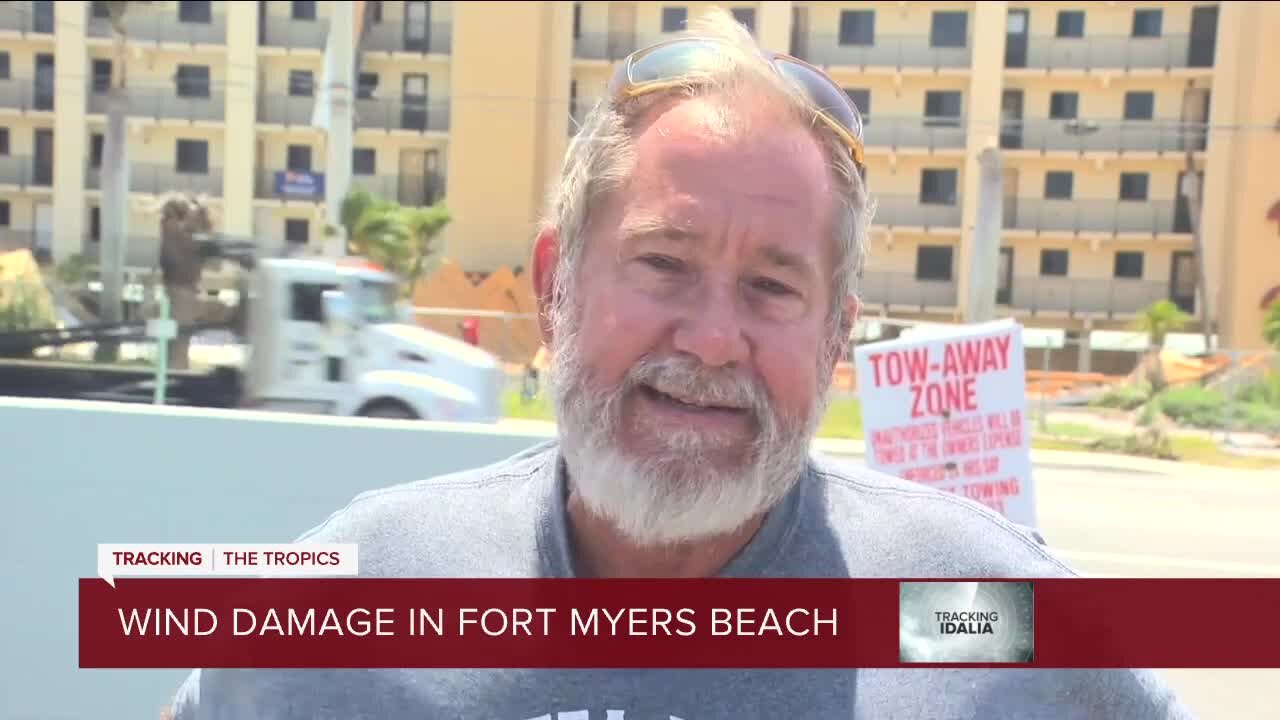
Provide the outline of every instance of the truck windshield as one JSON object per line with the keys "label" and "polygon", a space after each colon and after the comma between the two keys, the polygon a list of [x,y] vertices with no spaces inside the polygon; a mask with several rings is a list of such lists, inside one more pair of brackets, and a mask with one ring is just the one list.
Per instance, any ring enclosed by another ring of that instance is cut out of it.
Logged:
{"label": "truck windshield", "polygon": [[359,311],[367,323],[373,324],[397,322],[397,315],[398,289],[394,283],[370,281],[361,281],[361,294]]}

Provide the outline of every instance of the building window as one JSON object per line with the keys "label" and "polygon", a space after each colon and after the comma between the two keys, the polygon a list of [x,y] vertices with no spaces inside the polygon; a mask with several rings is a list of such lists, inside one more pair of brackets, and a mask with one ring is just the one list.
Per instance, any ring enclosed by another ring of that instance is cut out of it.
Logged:
{"label": "building window", "polygon": [[178,139],[176,145],[176,170],[181,173],[208,174],[208,142],[204,140]]}
{"label": "building window", "polygon": [[353,173],[357,175],[372,175],[376,174],[376,151],[372,148],[353,148]]}
{"label": "building window", "polygon": [[949,246],[926,246],[917,247],[916,272],[916,280],[933,280],[948,281],[952,280],[953,254],[953,248]]}
{"label": "building window", "polygon": [[1078,116],[1078,92],[1051,92],[1050,99],[1049,117],[1052,119],[1076,119]]}
{"label": "building window", "polygon": [[931,127],[945,126],[950,127],[958,127],[961,114],[961,91],[927,91],[925,95],[925,125]]}
{"label": "building window", "polygon": [[293,0],[292,4],[291,15],[292,19],[297,20],[316,20],[316,3],[312,0]]}
{"label": "building window", "polygon": [[1118,278],[1139,279],[1143,278],[1143,268],[1144,254],[1139,251],[1116,251],[1115,256],[1113,277]]}
{"label": "building window", "polygon": [[357,84],[357,95],[358,99],[372,99],[376,92],[379,81],[378,73],[360,72]]}
{"label": "building window", "polygon": [[289,218],[285,220],[285,239],[287,243],[297,245],[306,245],[309,241],[309,220],[302,218]]}
{"label": "building window", "polygon": [[100,206],[95,205],[90,207],[89,212],[89,222],[90,230],[89,234],[91,242],[99,242],[101,237],[101,217]]}
{"label": "building window", "polygon": [[934,11],[932,15],[930,42],[931,47],[949,47],[964,48],[967,43],[967,13],[951,11]]}
{"label": "building window", "polygon": [[179,3],[179,21],[190,23],[211,23],[211,3],[207,0],[181,0]]}
{"label": "building window", "polygon": [[90,138],[90,167],[94,169],[101,169],[104,143],[104,135],[101,133],[93,133]]}
{"label": "building window", "polygon": [[209,66],[189,65],[178,65],[175,78],[176,88],[178,97],[201,97],[206,98],[210,97],[210,70]]}
{"label": "building window", "polygon": [[1085,21],[1085,13],[1081,10],[1063,10],[1058,12],[1057,19],[1056,36],[1062,38],[1082,38],[1084,35]]}
{"label": "building window", "polygon": [[381,23],[383,20],[383,2],[380,0],[372,0],[369,3],[369,18],[371,23]]}
{"label": "building window", "polygon": [[871,112],[871,94],[869,89],[863,88],[845,88],[844,91],[858,110],[862,118],[864,125],[869,123]]}
{"label": "building window", "polygon": [[958,171],[954,169],[923,169],[921,175],[920,202],[924,204],[932,204],[955,205],[957,200]]}
{"label": "building window", "polygon": [[10,54],[6,51],[0,51],[0,79],[10,79]]}
{"label": "building window", "polygon": [[1045,176],[1045,184],[1044,197],[1047,199],[1071,199],[1073,187],[1073,173],[1069,171],[1048,171]]}
{"label": "building window", "polygon": [[299,70],[295,69],[290,71],[289,76],[289,95],[296,97],[313,97],[314,87],[313,71],[309,70]]}
{"label": "building window", "polygon": [[1124,120],[1152,120],[1154,113],[1154,93],[1149,91],[1131,91],[1125,93],[1124,110]]}
{"label": "building window", "polygon": [[92,17],[99,19],[110,19],[110,12],[107,3],[100,0],[94,0],[91,4]]}
{"label": "building window", "polygon": [[750,33],[754,34],[755,30],[755,9],[751,8],[735,7],[730,10],[735,20],[746,28]]}
{"label": "building window", "polygon": [[310,146],[306,145],[289,144],[287,150],[286,169],[290,171],[303,172],[311,172],[312,168],[312,150]]}
{"label": "building window", "polygon": [[1162,9],[1134,9],[1132,32],[1132,37],[1160,37],[1162,33]]}
{"label": "building window", "polygon": [[10,131],[8,127],[0,128],[0,155],[7,156],[10,154]]}
{"label": "building window", "polygon": [[113,69],[112,59],[94,59],[92,62],[92,88],[94,92],[99,93],[108,92],[110,88]]}
{"label": "building window", "polygon": [[839,37],[838,41],[840,45],[874,45],[875,25],[875,10],[843,10],[840,15]]}
{"label": "building window", "polygon": [[1069,255],[1068,250],[1053,249],[1043,249],[1040,255],[1040,276],[1064,276],[1068,275]]}
{"label": "building window", "polygon": [[8,200],[0,200],[0,226],[6,227],[10,226],[10,205]]}
{"label": "building window", "polygon": [[1128,201],[1146,201],[1148,197],[1149,174],[1144,172],[1125,172],[1120,175],[1120,199]]}
{"label": "building window", "polygon": [[682,31],[686,28],[687,18],[687,8],[682,6],[667,6],[662,9],[661,29],[665,33],[670,33]]}
{"label": "building window", "polygon": [[581,2],[575,2],[573,8],[573,38],[577,39],[581,37],[581,15],[582,7]]}

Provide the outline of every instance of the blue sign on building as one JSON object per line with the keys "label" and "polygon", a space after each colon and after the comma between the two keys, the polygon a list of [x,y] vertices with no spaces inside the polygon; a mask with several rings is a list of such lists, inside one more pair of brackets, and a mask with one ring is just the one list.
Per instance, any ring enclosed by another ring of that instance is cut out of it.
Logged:
{"label": "blue sign on building", "polygon": [[275,176],[275,194],[286,199],[321,199],[324,193],[324,174],[302,171],[276,171]]}

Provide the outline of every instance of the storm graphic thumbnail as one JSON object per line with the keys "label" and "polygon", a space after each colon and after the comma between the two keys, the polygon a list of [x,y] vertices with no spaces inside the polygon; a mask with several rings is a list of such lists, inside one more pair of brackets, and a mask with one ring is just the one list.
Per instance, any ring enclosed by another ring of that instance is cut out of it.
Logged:
{"label": "storm graphic thumbnail", "polygon": [[905,663],[1000,663],[1021,664],[1033,662],[1033,586],[1031,582],[900,582],[900,662]]}

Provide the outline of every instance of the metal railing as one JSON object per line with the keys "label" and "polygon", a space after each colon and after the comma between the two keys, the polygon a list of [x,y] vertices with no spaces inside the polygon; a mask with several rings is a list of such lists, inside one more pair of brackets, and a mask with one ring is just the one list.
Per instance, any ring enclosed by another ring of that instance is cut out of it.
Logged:
{"label": "metal railing", "polygon": [[[159,236],[129,235],[125,249],[125,263],[126,267],[151,269],[159,266],[160,240]],[[96,238],[90,235],[84,235],[82,246],[85,259],[97,264],[101,262],[103,244],[100,237]]]}
{"label": "metal railing", "polygon": [[574,58],[598,60],[620,60],[638,48],[634,33],[605,33],[583,33],[574,39],[573,54]]}
{"label": "metal railing", "polygon": [[360,128],[395,129],[421,131],[448,131],[450,106],[448,101],[406,99],[399,97],[358,99],[355,104],[356,116],[355,127]]}
{"label": "metal railing", "polygon": [[[7,252],[16,250],[27,249],[34,252],[38,249],[37,234],[35,230],[28,229],[22,230],[5,227],[0,227],[0,252]],[[51,232],[46,236],[51,238]]]}
{"label": "metal railing", "polygon": [[311,126],[317,98],[310,96],[292,96],[286,93],[263,93],[259,95],[257,106],[257,122],[294,126]]}
{"label": "metal railing", "polygon": [[964,148],[966,140],[966,130],[963,118],[867,116],[864,123],[864,140],[867,146],[897,148],[901,147],[941,149]]}
{"label": "metal railing", "polygon": [[1004,227],[1008,229],[1059,232],[1144,233],[1190,232],[1180,229],[1176,221],[1174,201],[1124,201],[1108,199],[1089,199],[1067,200],[1016,197],[1004,199]]}
{"label": "metal railing", "polygon": [[327,38],[329,23],[327,19],[307,20],[295,20],[289,17],[273,16],[269,15],[263,25],[260,45],[266,46],[322,49]]}
{"label": "metal railing", "polygon": [[1060,38],[1052,36],[1031,36],[1028,41],[1025,67],[1036,69],[1083,69],[1180,68],[1190,66],[1190,40],[1187,34],[1175,34],[1152,38],[1134,37],[1126,35],[1104,36],[1088,36],[1080,38]]}
{"label": "metal railing", "polygon": [[14,155],[0,156],[0,184],[24,186],[52,186],[53,174],[52,165],[42,168],[38,167],[32,156]]}
{"label": "metal railing", "polygon": [[[181,21],[176,3],[157,4],[149,6],[144,5],[128,12],[125,21],[127,35],[130,42],[200,44],[225,45],[227,37],[227,15],[223,12],[216,12],[221,3],[211,3],[214,10],[208,23]],[[90,37],[111,37],[113,32],[109,19],[92,16],[92,3],[86,3],[86,34]]]}
{"label": "metal railing", "polygon": [[1001,148],[1043,151],[1104,152],[1183,152],[1189,144],[1195,150],[1205,150],[1208,125],[1171,119],[1144,121],[1105,119],[1026,119],[1015,121],[1006,121],[1001,128]]}
{"label": "metal railing", "polygon": [[[168,165],[138,163],[131,166],[129,180],[130,192],[157,194],[172,192],[184,192],[214,196],[222,196],[223,169],[219,167],[210,167],[208,173],[192,173],[179,171]],[[93,182],[100,184],[100,171],[86,172],[86,184]]]}
{"label": "metal railing", "polygon": [[918,196],[910,195],[872,195],[876,206],[872,224],[880,226],[931,227],[960,227],[962,210],[958,197],[956,205],[935,204],[921,202]]}
{"label": "metal railing", "polygon": [[1055,312],[1103,314],[1134,314],[1156,301],[1169,298],[1169,284],[1165,282],[1117,278],[1081,278],[1042,276],[1015,277],[1011,288],[1010,307],[1035,312]]}
{"label": "metal railing", "polygon": [[934,47],[928,34],[910,35],[877,35],[872,45],[841,45],[838,41],[838,35],[833,33],[810,33],[806,36],[797,37],[793,52],[802,59],[819,66],[890,67],[967,68],[971,63],[972,50],[967,44],[963,47]]}
{"label": "metal railing", "polygon": [[0,80],[0,107],[24,111],[54,111],[55,90],[53,82],[44,82],[38,83],[33,77]]}
{"label": "metal railing", "polygon": [[[190,121],[207,121],[216,122],[225,120],[224,92],[220,87],[209,87],[208,96],[179,96],[176,87],[127,87],[128,115],[132,117],[144,117]],[[91,114],[104,114],[108,111],[109,92],[95,91],[91,88],[88,94],[87,111]]]}
{"label": "metal railing", "polygon": [[448,23],[432,23],[425,37],[413,38],[406,36],[406,26],[404,22],[383,21],[378,23],[366,24],[364,34],[360,44],[361,49],[372,51],[421,53],[426,54],[446,54],[451,53],[452,25]]}
{"label": "metal railing", "polygon": [[872,271],[866,271],[857,285],[859,297],[864,304],[883,305],[896,305],[918,307],[952,307],[956,305],[957,297],[957,287],[954,280],[920,280],[912,273]]}
{"label": "metal railing", "polygon": [[54,14],[53,3],[47,3],[48,10],[42,14],[36,12],[36,2],[15,0],[0,3],[0,30],[7,30],[31,33],[52,34],[56,25]]}

